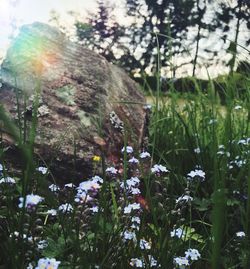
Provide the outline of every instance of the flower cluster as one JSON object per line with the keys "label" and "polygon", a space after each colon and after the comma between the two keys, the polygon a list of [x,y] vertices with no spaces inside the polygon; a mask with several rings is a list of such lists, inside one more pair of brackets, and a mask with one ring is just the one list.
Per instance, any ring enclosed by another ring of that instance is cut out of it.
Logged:
{"label": "flower cluster", "polygon": [[33,194],[30,194],[26,195],[26,197],[20,197],[19,199],[19,203],[18,207],[20,208],[24,207],[28,210],[32,210],[35,209],[38,204],[44,200],[45,199],[41,197],[41,196]]}

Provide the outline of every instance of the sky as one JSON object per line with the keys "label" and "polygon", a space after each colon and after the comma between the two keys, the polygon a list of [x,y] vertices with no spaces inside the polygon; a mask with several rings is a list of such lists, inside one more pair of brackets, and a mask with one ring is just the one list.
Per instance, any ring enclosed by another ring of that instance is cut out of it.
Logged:
{"label": "sky", "polygon": [[[68,11],[73,11],[79,13],[80,16],[85,17],[88,11],[94,11],[96,7],[96,0],[0,0],[0,58],[3,55],[10,41],[9,38],[12,34],[15,34],[13,24],[19,27],[24,24],[28,24],[37,21],[48,23],[51,18],[51,11],[54,10],[56,11],[69,27],[74,24],[73,18],[68,13]],[[110,3],[115,2],[114,0],[111,0]]]}

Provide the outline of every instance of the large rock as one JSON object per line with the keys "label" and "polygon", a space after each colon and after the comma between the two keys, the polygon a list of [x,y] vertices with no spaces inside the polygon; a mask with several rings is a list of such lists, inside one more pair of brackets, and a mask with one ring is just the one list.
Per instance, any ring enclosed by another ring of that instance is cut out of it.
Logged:
{"label": "large rock", "polygon": [[[143,95],[138,89],[136,83],[131,79],[119,68],[109,63],[102,57],[78,44],[71,42],[57,29],[43,23],[36,23],[22,27],[18,36],[13,42],[1,67],[0,74],[3,86],[0,90],[0,101],[6,110],[13,118],[17,118],[17,112],[16,93],[19,97],[20,107],[23,111],[22,116],[28,119],[32,112],[32,103],[37,92],[41,92],[39,100],[37,137],[35,143],[35,152],[49,164],[56,177],[60,177],[63,181],[80,180],[85,176],[90,176],[92,168],[92,156],[103,150],[107,158],[118,155],[123,144],[124,130],[127,130],[128,140],[135,146],[139,147],[142,140],[144,129],[145,112],[143,108],[145,101]],[[8,135],[4,135],[4,144],[12,144],[10,154],[10,160],[15,153],[12,142]],[[27,103],[25,107],[24,99]]]}

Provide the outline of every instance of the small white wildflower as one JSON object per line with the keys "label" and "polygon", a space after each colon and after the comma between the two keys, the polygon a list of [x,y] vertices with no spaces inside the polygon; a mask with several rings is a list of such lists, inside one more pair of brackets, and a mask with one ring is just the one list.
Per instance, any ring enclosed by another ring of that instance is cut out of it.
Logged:
{"label": "small white wildflower", "polygon": [[198,147],[199,148],[195,148],[194,151],[195,153],[200,154],[201,152],[200,148]]}
{"label": "small white wildflower", "polygon": [[32,236],[28,237],[27,234],[22,234],[22,236],[19,232],[15,231],[13,233],[9,235],[10,238],[17,237],[15,238],[23,236],[22,237],[22,239],[27,239],[28,242],[33,242],[33,237]]}
{"label": "small white wildflower", "polygon": [[89,181],[85,181],[80,183],[78,188],[77,189],[79,190],[87,193],[88,191],[92,191],[97,190],[101,188],[101,185],[97,182],[93,180],[87,180]]}
{"label": "small white wildflower", "polygon": [[133,157],[127,161],[130,163],[135,164],[139,163],[139,160],[134,157]]}
{"label": "small white wildflower", "polygon": [[165,166],[161,165],[159,165],[156,164],[151,168],[151,172],[154,173],[164,173],[165,171],[165,173],[169,172]]}
{"label": "small white wildflower", "polygon": [[135,223],[140,224],[141,222],[140,218],[136,216],[132,217],[131,221]]}
{"label": "small white wildflower", "polygon": [[137,177],[131,177],[131,178],[126,181],[126,182],[129,187],[133,187],[140,183],[140,179]]}
{"label": "small white wildflower", "polygon": [[[26,199],[22,197],[19,198],[19,203],[18,207],[21,208],[24,206],[26,208],[30,208],[35,206],[39,203],[45,199],[41,197],[42,196],[32,194],[26,195]],[[25,204],[24,205],[24,200],[25,200]]]}
{"label": "small white wildflower", "polygon": [[55,184],[51,184],[48,188],[51,190],[49,191],[56,192],[60,190],[59,186],[58,186]]}
{"label": "small white wildflower", "polygon": [[230,157],[230,153],[226,151],[221,150],[217,152],[217,155],[227,155],[225,156]]}
{"label": "small white wildflower", "polygon": [[4,171],[3,170],[3,166],[4,165],[0,164],[0,172]]}
{"label": "small white wildflower", "polygon": [[130,265],[133,266],[135,266],[137,268],[144,268],[144,264],[142,260],[137,258],[132,258],[130,261]]}
{"label": "small white wildflower", "polygon": [[5,177],[0,180],[0,184],[4,184],[3,183],[12,185],[15,184],[16,184],[16,183],[15,179],[14,179],[10,177]]}
{"label": "small white wildflower", "polygon": [[138,188],[136,188],[132,187],[129,192],[133,195],[137,195],[141,193],[140,189]]}
{"label": "small white wildflower", "polygon": [[58,209],[58,210],[63,212],[64,213],[72,212],[73,210],[73,208],[71,204],[67,203],[60,205]]}
{"label": "small white wildflower", "polygon": [[123,234],[122,235],[124,240],[126,241],[127,240],[131,240],[136,241],[136,236],[135,232],[130,232],[132,231],[125,230]]}
{"label": "small white wildflower", "polygon": [[238,105],[237,105],[233,108],[236,110],[238,110],[242,109],[242,106]]}
{"label": "small white wildflower", "polygon": [[210,125],[214,124],[218,121],[215,119],[209,119],[211,120],[207,123]]}
{"label": "small white wildflower", "polygon": [[151,255],[148,255],[148,258],[150,262],[150,266],[152,267],[157,266],[159,269],[161,267],[160,263],[159,265],[156,259],[153,259],[155,258]]}
{"label": "small white wildflower", "polygon": [[184,196],[180,196],[180,197],[176,199],[176,203],[185,202],[193,201],[193,198],[191,196],[187,195],[182,195]]}
{"label": "small white wildflower", "polygon": [[74,201],[78,203],[86,203],[94,199],[84,191],[79,190],[76,195]]}
{"label": "small white wildflower", "polygon": [[98,176],[94,176],[93,178],[92,176],[92,181],[95,183],[101,183],[102,184],[103,183],[103,179],[102,178]]}
{"label": "small white wildflower", "polygon": [[[131,153],[133,153],[133,148],[130,146],[126,146],[126,152],[130,154]],[[125,151],[125,147],[123,147],[121,151],[123,153]]]}
{"label": "small white wildflower", "polygon": [[92,206],[94,207],[90,208],[90,211],[94,212],[92,213],[97,213],[99,211],[99,207],[97,206]]}
{"label": "small white wildflower", "polygon": [[71,188],[77,187],[72,183],[68,183],[64,185],[64,187]]}
{"label": "small white wildflower", "polygon": [[116,175],[118,171],[116,168],[112,167],[108,167],[106,170],[106,172],[112,174]]}
{"label": "small white wildflower", "polygon": [[178,229],[175,229],[170,233],[171,237],[175,237],[175,236],[179,238],[181,238],[185,236],[185,232],[180,228],[176,228]]}
{"label": "small white wildflower", "polygon": [[146,104],[142,107],[146,110],[151,110],[152,109],[152,105],[150,104]]}
{"label": "small white wildflower", "polygon": [[132,203],[134,204],[130,204],[124,208],[124,214],[130,214],[132,210],[136,210],[140,209],[140,204],[138,203]]}
{"label": "small white wildflower", "polygon": [[130,227],[131,229],[139,231],[140,228],[138,224],[132,224]]}
{"label": "small white wildflower", "polygon": [[150,153],[146,152],[141,152],[140,157],[141,159],[150,158],[150,156],[151,158]]}
{"label": "small white wildflower", "polygon": [[38,250],[42,250],[46,248],[48,246],[48,242],[45,240],[40,240],[37,244],[37,246]]}
{"label": "small white wildflower", "polygon": [[143,239],[141,239],[139,244],[141,249],[143,250],[147,250],[151,249],[151,244],[145,240]]}
{"label": "small white wildflower", "polygon": [[40,172],[44,175],[47,173],[48,169],[49,168],[44,167],[40,166],[42,167],[38,167],[36,170]]}
{"label": "small white wildflower", "polygon": [[31,263],[29,263],[27,268],[25,269],[33,269],[34,268]]}
{"label": "small white wildflower", "polygon": [[236,235],[238,237],[242,237],[240,238],[245,237],[245,232],[241,231],[237,232]]}
{"label": "small white wildflower", "polygon": [[193,260],[198,260],[201,256],[201,255],[197,249],[190,249],[192,248],[188,249],[189,250],[185,251],[185,256],[186,258],[190,258],[193,262]]}
{"label": "small white wildflower", "polygon": [[42,258],[38,260],[38,264],[36,268],[35,266],[35,269],[57,269],[60,263],[61,263],[60,261],[56,261],[56,259],[52,258]]}
{"label": "small white wildflower", "polygon": [[200,179],[205,180],[205,172],[201,170],[195,169],[196,170],[192,171],[187,175],[189,179],[193,179],[197,177],[202,178]]}
{"label": "small white wildflower", "polygon": [[241,139],[238,141],[238,145],[248,145],[250,142],[250,138],[245,138],[247,139]]}
{"label": "small white wildflower", "polygon": [[173,259],[175,260],[174,261],[177,265],[181,266],[185,265],[183,266],[188,266],[189,264],[189,260],[185,257],[177,257]]}
{"label": "small white wildflower", "polygon": [[57,215],[57,211],[54,209],[49,209],[47,212],[48,215],[56,216]]}

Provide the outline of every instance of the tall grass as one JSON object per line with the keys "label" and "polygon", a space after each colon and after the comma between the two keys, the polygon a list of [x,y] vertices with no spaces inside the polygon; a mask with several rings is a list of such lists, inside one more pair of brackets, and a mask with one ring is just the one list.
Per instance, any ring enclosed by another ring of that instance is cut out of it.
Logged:
{"label": "tall grass", "polygon": [[[211,260],[211,268],[249,268],[249,251],[245,247],[249,241],[248,218],[243,218],[248,215],[249,205],[248,193],[249,183],[249,141],[243,139],[249,138],[249,92],[249,85],[245,85],[246,89],[244,101],[239,98],[233,77],[229,77],[223,91],[225,95],[225,104],[222,106],[212,80],[208,89],[204,92],[195,81],[196,89],[194,93],[181,96],[170,87],[169,95],[161,105],[160,114],[156,117],[153,113],[152,124],[155,138],[153,146],[157,149],[157,161],[165,163],[175,175],[170,178],[172,191],[171,196],[185,191],[182,177],[197,166],[206,172],[206,180],[193,190],[196,197],[194,204],[199,206],[192,211],[192,225],[200,230],[202,234],[207,234],[204,246],[207,252],[207,259]],[[229,249],[231,243],[234,239],[237,228],[245,231],[246,235],[245,243],[241,245],[239,256],[241,260],[233,259]],[[234,162],[235,158],[240,160],[244,159],[244,166],[239,161],[237,168],[229,164]],[[240,196],[245,197],[246,201],[239,201],[235,197],[236,192]],[[197,215],[199,219],[197,226]]]}
{"label": "tall grass", "polygon": [[[236,92],[234,76],[226,78],[223,90],[225,98],[223,104],[215,89],[214,80],[209,80],[209,85],[205,92],[194,77],[195,92],[181,95],[170,85],[167,97],[161,95],[160,70],[160,54],[158,54],[157,93],[153,100],[153,104],[149,129],[149,148],[138,152],[132,150],[127,139],[126,124],[124,128],[124,147],[120,154],[120,162],[105,160],[105,150],[97,158],[95,165],[100,173],[95,177],[86,179],[78,186],[56,182],[57,186],[50,183],[47,175],[52,172],[36,165],[39,161],[34,154],[34,143],[36,135],[38,98],[40,94],[40,84],[38,83],[34,100],[31,123],[22,117],[22,106],[19,107],[17,126],[7,115],[0,105],[0,120],[4,130],[13,138],[21,152],[23,163],[21,174],[13,174],[6,159],[2,132],[0,155],[0,240],[0,267],[14,269],[35,268],[198,268],[228,269],[239,268],[248,269],[250,265],[249,239],[250,233],[250,173],[249,169],[250,149],[250,89],[246,82],[244,100]],[[100,136],[104,136],[101,119],[98,123]],[[18,103],[23,97],[25,102],[25,97],[17,95]],[[40,195],[32,199],[27,195]]]}

